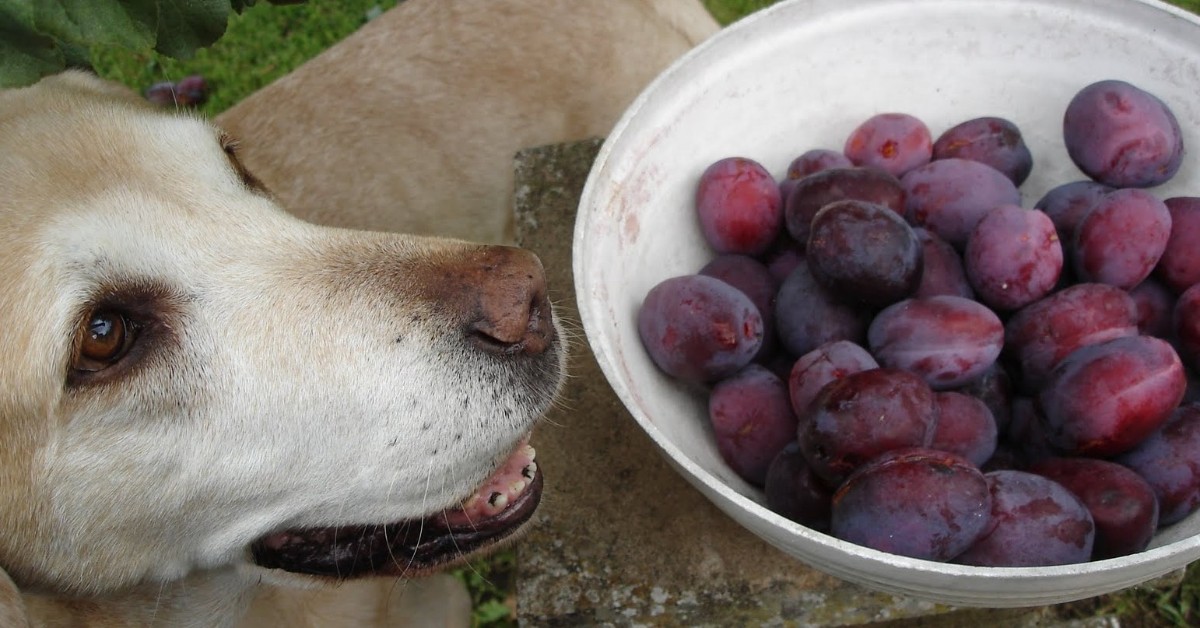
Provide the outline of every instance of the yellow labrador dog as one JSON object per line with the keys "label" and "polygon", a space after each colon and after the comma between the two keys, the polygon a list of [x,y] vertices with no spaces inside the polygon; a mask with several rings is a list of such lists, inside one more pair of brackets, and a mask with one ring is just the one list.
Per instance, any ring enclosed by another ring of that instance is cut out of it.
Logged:
{"label": "yellow labrador dog", "polygon": [[716,28],[697,0],[408,0],[341,44],[210,124],[194,116],[152,110],[127,90],[74,71],[0,94],[0,495],[0,626],[363,626],[462,622],[443,610],[454,592],[416,579],[510,539],[536,509],[543,483],[527,435],[553,400],[563,376],[565,349],[538,258],[521,249],[465,241],[504,242],[510,238],[511,154],[523,146],[603,134],[653,74]]}

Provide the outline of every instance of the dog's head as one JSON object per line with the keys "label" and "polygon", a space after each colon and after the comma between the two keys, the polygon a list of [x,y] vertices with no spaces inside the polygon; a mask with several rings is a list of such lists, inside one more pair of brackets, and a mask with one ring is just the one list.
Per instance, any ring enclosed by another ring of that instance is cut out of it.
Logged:
{"label": "dog's head", "polygon": [[537,257],[518,249],[388,234],[327,229],[302,222],[284,213],[238,163],[234,146],[219,130],[198,118],[157,112],[85,74],[69,73],[24,89],[0,92],[0,441],[0,564],[20,586],[86,594],[147,580],[171,580],[197,570],[244,564],[338,578],[372,573],[419,574],[502,538],[532,514],[542,483],[525,437],[560,385],[564,354]]}

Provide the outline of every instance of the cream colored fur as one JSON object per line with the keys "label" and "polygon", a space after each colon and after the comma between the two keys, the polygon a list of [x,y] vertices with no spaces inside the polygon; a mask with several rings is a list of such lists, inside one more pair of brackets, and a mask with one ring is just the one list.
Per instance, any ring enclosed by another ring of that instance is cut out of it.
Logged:
{"label": "cream colored fur", "polygon": [[[446,337],[454,323],[439,300],[446,272],[492,249],[432,234],[492,243],[511,240],[512,154],[522,147],[604,134],[652,75],[717,28],[696,0],[407,0],[328,52],[219,117],[217,123],[240,139],[239,159],[274,195],[248,188],[222,149],[220,128],[194,117],[153,112],[128,91],[74,72],[0,95],[0,327],[0,559],[0,626],[16,625],[26,615],[35,626],[421,625],[461,621],[462,591],[449,580],[366,579],[329,587],[249,564],[247,543],[280,527],[371,524],[424,515],[455,504],[485,478],[545,409],[557,387],[565,353],[558,345],[532,366],[502,367]],[[129,372],[81,385],[68,377],[81,316],[111,295],[142,295],[161,321],[152,345]]]}

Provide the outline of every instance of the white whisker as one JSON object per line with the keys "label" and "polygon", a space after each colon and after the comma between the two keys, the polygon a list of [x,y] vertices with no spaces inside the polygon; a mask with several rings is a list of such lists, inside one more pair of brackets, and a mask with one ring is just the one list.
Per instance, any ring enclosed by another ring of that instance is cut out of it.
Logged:
{"label": "white whisker", "polygon": [[164,591],[167,583],[160,583],[158,591],[156,595],[154,607],[151,613],[149,625],[152,626],[156,623],[157,614],[161,606],[161,602],[164,596]]}
{"label": "white whisker", "polygon": [[[341,520],[346,508],[346,503],[348,499],[348,495],[343,494],[342,499],[339,505],[336,520]],[[341,530],[341,526],[335,525],[333,533],[333,542],[335,546],[337,544],[338,536]],[[337,576],[340,580],[343,577],[341,573],[341,565],[335,561],[335,567],[337,570]],[[357,561],[358,557],[356,553],[355,557],[355,561]]]}
{"label": "white whisker", "polygon": [[[419,527],[416,540],[413,548],[413,552],[403,570],[400,577],[406,575],[415,562],[416,556],[424,530],[425,518],[420,518]],[[423,491],[421,512],[425,512],[428,502],[430,482],[432,477],[433,463],[432,459],[427,462],[427,469],[424,492]]]}

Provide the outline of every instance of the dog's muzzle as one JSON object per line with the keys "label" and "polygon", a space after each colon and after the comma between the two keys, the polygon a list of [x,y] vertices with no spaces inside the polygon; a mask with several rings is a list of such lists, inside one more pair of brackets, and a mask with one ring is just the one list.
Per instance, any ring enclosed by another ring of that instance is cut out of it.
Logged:
{"label": "dog's muzzle", "polygon": [[374,575],[397,576],[417,576],[461,560],[468,555],[508,537],[530,519],[540,500],[544,478],[536,465],[534,449],[524,439],[506,461],[460,506],[423,518],[386,524],[295,529],[270,534],[252,544],[251,551],[255,564],[267,568],[340,579]]}

